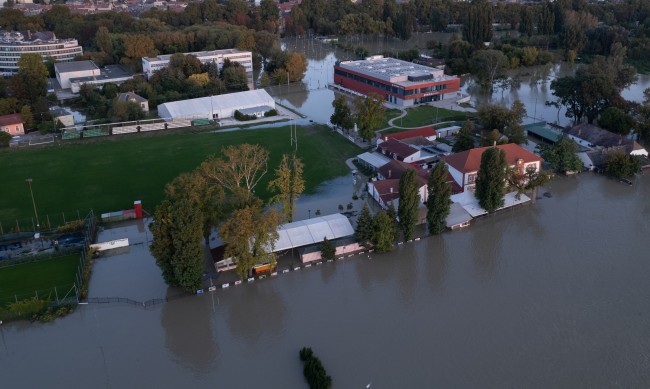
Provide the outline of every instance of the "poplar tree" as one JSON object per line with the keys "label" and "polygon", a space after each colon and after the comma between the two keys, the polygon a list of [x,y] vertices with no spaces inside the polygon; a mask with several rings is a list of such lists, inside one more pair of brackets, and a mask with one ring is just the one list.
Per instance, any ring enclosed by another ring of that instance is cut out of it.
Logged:
{"label": "poplar tree", "polygon": [[400,196],[398,209],[399,223],[400,228],[404,235],[404,240],[410,240],[414,238],[415,231],[415,227],[417,223],[419,202],[420,202],[419,187],[415,170],[409,169],[404,172],[399,181],[399,192]]}
{"label": "poplar tree", "polygon": [[450,212],[450,207],[451,185],[447,182],[448,170],[445,163],[439,162],[432,170],[429,176],[428,181],[427,216],[428,227],[431,234],[440,234],[445,230],[447,217]]}
{"label": "poplar tree", "polygon": [[357,220],[357,225],[355,231],[355,237],[360,244],[365,245],[369,242],[373,242],[373,219],[371,215],[367,204],[365,204],[361,211],[359,218]]}
{"label": "poplar tree", "polygon": [[375,245],[375,252],[380,253],[391,251],[393,247],[394,237],[396,232],[394,224],[386,212],[382,210],[375,215],[374,222],[373,244]]}
{"label": "poplar tree", "polygon": [[504,204],[505,186],[505,182],[507,171],[507,165],[504,151],[497,148],[489,148],[482,153],[481,162],[476,181],[475,194],[479,201],[479,205],[489,213],[493,213]]}
{"label": "poplar tree", "polygon": [[279,192],[271,201],[278,201],[282,206],[282,218],[287,222],[292,222],[295,209],[295,203],[304,190],[305,186],[304,180],[302,176],[303,172],[303,165],[300,159],[294,155],[290,156],[285,153],[280,164],[275,172],[276,176],[268,185],[269,189]]}
{"label": "poplar tree", "polygon": [[327,260],[334,259],[336,250],[335,246],[325,237],[324,238],[321,245],[321,257],[322,259]]}

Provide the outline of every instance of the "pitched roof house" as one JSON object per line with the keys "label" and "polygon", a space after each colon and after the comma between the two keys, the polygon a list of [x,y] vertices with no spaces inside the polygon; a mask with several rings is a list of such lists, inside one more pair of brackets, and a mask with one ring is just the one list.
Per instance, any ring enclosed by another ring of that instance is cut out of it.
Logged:
{"label": "pitched roof house", "polygon": [[385,141],[377,145],[377,151],[386,156],[393,159],[405,162],[413,162],[418,160],[420,156],[420,150],[411,146],[400,141],[395,139],[390,138]]}
{"label": "pitched roof house", "polygon": [[13,136],[20,135],[24,135],[23,121],[19,113],[12,114],[0,116],[0,130],[9,134]]}
{"label": "pitched roof house", "polygon": [[590,148],[602,148],[610,150],[621,150],[631,155],[639,155],[648,156],[648,151],[635,141],[627,138],[622,135],[611,132],[594,125],[587,123],[582,123],[564,131],[567,136],[582,146]]}
{"label": "pitched roof house", "polygon": [[124,93],[120,93],[117,97],[118,102],[119,101],[130,102],[128,101],[134,102],[140,106],[143,112],[148,112],[149,110],[148,104],[148,100],[138,95],[133,92],[128,92]]}
{"label": "pitched roof house", "polygon": [[[449,172],[458,186],[464,191],[469,190],[473,190],[475,186],[475,181],[480,167],[481,159],[483,152],[491,147],[473,148],[472,149],[442,157],[441,158],[448,166]],[[530,166],[535,166],[536,170],[540,171],[542,158],[526,150],[520,146],[515,144],[505,144],[496,146],[505,152],[506,160],[508,166],[512,167],[516,166],[523,171]]]}

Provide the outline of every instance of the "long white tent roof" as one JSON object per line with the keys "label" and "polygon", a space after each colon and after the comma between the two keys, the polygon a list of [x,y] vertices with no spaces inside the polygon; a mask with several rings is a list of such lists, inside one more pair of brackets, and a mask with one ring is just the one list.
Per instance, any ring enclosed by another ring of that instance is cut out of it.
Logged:
{"label": "long white tent roof", "polygon": [[274,99],[263,89],[254,90],[192,99],[164,103],[158,106],[159,113],[172,118],[200,116],[212,112],[218,112],[221,110],[228,110],[246,108],[268,105],[274,107]]}
{"label": "long white tent roof", "polygon": [[279,251],[319,243],[321,243],[325,237],[329,240],[352,235],[354,234],[354,230],[347,217],[341,214],[333,214],[320,217],[313,218],[285,224],[278,228],[279,238],[275,243],[274,251]]}
{"label": "long white tent roof", "polygon": [[358,155],[357,158],[362,160],[368,164],[378,169],[386,164],[392,160],[378,152],[365,152],[365,153]]}

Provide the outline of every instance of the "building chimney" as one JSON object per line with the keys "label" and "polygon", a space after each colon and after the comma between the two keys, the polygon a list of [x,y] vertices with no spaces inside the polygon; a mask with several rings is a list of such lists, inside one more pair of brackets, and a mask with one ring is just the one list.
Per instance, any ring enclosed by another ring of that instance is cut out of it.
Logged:
{"label": "building chimney", "polygon": [[496,141],[493,141],[493,147],[496,147],[497,143]]}
{"label": "building chimney", "polygon": [[[388,178],[390,179],[392,175],[392,170],[389,169],[388,172]],[[391,191],[392,193],[392,189],[391,187]]]}
{"label": "building chimney", "polygon": [[390,187],[390,192],[392,195],[393,191],[393,187]]}

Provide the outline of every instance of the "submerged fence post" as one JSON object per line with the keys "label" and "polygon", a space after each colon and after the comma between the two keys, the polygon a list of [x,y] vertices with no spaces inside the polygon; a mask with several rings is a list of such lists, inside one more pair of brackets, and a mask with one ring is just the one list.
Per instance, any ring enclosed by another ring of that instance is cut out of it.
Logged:
{"label": "submerged fence post", "polygon": [[18,233],[20,233],[20,228],[19,223],[17,218],[16,221],[16,222]]}
{"label": "submerged fence post", "polygon": [[78,209],[77,211],[78,219],[76,220],[81,220],[80,213]]}
{"label": "submerged fence post", "polygon": [[39,299],[37,290],[35,290],[35,294],[37,301]]}
{"label": "submerged fence post", "polygon": [[4,235],[3,228],[2,229],[2,224],[0,221],[0,235]]}
{"label": "submerged fence post", "polygon": [[55,285],[54,289],[57,302],[58,305],[59,303],[59,301],[58,294],[56,286]]}

